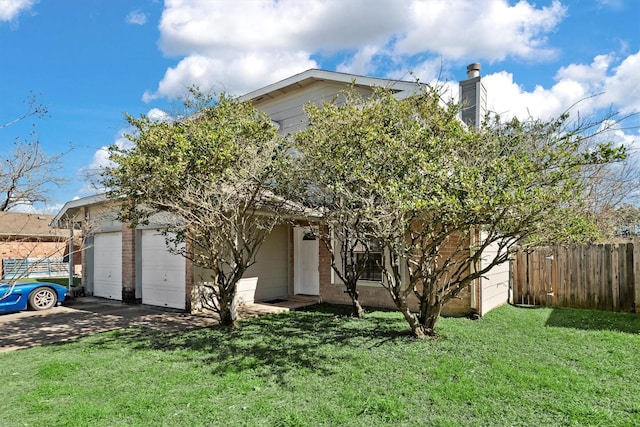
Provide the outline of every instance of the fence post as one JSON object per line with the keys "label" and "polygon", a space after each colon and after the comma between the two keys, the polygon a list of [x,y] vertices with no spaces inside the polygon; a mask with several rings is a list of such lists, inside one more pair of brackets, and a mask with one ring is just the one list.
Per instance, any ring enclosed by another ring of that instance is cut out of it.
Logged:
{"label": "fence post", "polygon": [[633,302],[633,309],[635,313],[640,313],[640,238],[636,237],[633,240]]}

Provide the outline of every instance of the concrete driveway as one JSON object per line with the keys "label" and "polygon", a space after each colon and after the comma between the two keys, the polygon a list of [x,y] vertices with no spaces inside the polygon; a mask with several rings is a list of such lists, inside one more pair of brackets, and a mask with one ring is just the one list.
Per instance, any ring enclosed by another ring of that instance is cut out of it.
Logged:
{"label": "concrete driveway", "polygon": [[194,315],[167,309],[143,305],[127,305],[120,302],[91,297],[82,297],[65,302],[63,306],[44,311],[27,311],[0,315],[0,352],[73,340],[81,337],[111,330],[140,326],[167,332],[194,329],[209,326],[216,323],[215,317]]}

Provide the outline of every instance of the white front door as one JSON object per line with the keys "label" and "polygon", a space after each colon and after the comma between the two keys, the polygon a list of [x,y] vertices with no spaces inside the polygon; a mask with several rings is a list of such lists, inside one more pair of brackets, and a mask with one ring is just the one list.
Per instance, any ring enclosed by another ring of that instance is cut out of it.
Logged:
{"label": "white front door", "polygon": [[294,246],[294,294],[319,295],[319,240],[310,234],[308,227],[295,227],[293,230]]}

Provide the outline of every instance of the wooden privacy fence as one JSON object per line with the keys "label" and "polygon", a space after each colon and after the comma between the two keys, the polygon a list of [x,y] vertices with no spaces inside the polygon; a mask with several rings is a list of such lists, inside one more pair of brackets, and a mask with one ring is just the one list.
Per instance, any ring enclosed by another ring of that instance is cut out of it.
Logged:
{"label": "wooden privacy fence", "polygon": [[640,312],[640,239],[634,239],[633,243],[543,247],[515,252],[512,258],[513,303],[518,304],[582,308],[613,311]]}

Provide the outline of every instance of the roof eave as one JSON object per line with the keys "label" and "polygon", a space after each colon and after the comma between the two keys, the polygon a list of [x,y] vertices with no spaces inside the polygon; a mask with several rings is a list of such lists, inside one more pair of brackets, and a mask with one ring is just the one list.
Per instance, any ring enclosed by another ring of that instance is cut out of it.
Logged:
{"label": "roof eave", "polygon": [[50,225],[52,228],[68,228],[68,223],[79,213],[82,208],[106,202],[108,199],[105,192],[98,194],[78,199],[66,202],[59,212],[55,216]]}
{"label": "roof eave", "polygon": [[354,83],[358,86],[371,87],[380,87],[390,89],[405,96],[410,96],[418,92],[422,84],[415,82],[380,78],[316,69],[310,69],[303,72],[251,92],[239,97],[239,101],[243,102],[248,101],[258,101],[265,97],[268,97],[277,92],[296,86],[303,87],[302,82],[309,80],[318,81],[327,81],[345,84],[349,84]]}

